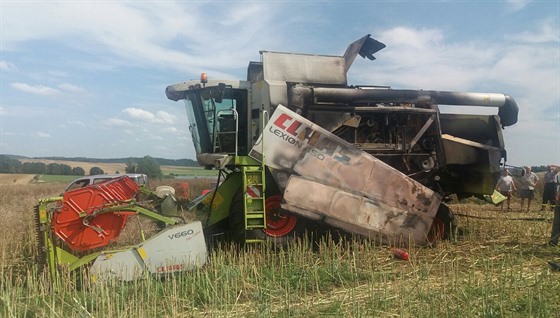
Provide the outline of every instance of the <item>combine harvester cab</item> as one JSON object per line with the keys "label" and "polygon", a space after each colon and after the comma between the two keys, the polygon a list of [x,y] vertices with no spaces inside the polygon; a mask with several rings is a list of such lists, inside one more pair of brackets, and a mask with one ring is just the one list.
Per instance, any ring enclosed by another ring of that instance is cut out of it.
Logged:
{"label": "combine harvester cab", "polygon": [[[245,242],[271,240],[285,242],[287,237],[295,236],[322,221],[353,233],[383,237],[385,241],[412,241],[416,244],[424,244],[430,239],[450,237],[455,223],[452,212],[442,202],[455,195],[459,198],[492,194],[500,172],[507,159],[502,129],[517,123],[518,107],[513,98],[505,94],[398,89],[382,86],[348,84],[347,74],[357,55],[374,60],[373,54],[386,46],[367,35],[350,44],[342,56],[318,55],[261,51],[261,60],[249,62],[246,80],[208,80],[205,73],[200,79],[168,86],[165,93],[170,100],[184,100],[198,163],[209,169],[219,169],[227,178],[206,202],[208,215],[207,229],[209,233],[244,232]],[[440,112],[442,106],[453,111]]]}

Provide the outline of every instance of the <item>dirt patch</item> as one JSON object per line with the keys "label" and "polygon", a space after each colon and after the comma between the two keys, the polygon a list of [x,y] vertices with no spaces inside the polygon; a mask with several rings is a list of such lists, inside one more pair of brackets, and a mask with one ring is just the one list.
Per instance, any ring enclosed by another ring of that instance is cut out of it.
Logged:
{"label": "dirt patch", "polygon": [[0,174],[0,184],[27,184],[32,182],[30,181],[33,181],[35,175],[33,174]]}

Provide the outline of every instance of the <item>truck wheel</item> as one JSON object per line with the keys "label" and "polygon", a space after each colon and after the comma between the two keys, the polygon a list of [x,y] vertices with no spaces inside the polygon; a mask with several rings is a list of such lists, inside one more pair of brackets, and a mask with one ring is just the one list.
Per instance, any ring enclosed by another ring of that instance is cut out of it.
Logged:
{"label": "truck wheel", "polygon": [[433,242],[439,240],[449,239],[452,238],[457,226],[456,225],[456,220],[452,212],[448,206],[442,203],[439,208],[433,221],[432,226],[428,234],[428,241]]}

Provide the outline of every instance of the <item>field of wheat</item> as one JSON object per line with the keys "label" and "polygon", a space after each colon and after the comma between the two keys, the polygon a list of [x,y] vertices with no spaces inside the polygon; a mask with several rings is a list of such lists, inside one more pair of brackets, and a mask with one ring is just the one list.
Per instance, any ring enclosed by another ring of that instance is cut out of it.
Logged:
{"label": "field of wheat", "polygon": [[[550,259],[560,261],[560,248],[544,246],[549,236],[552,212],[500,212],[495,206],[474,200],[454,203],[450,206],[458,216],[459,233],[456,238],[426,247],[409,246],[410,262],[393,258],[389,247],[370,240],[350,239],[335,242],[327,238],[315,243],[300,240],[285,250],[273,250],[263,245],[240,251],[230,245],[211,250],[208,263],[202,268],[171,277],[144,279],[130,283],[108,282],[83,282],[79,284],[73,279],[62,275],[54,283],[37,270],[33,209],[39,198],[59,194],[66,184],[47,183],[43,184],[9,184],[0,186],[0,317],[321,317],[325,316],[366,317],[555,317],[560,315],[560,273],[551,271],[547,264]],[[190,189],[203,189],[209,184],[193,184]]]}

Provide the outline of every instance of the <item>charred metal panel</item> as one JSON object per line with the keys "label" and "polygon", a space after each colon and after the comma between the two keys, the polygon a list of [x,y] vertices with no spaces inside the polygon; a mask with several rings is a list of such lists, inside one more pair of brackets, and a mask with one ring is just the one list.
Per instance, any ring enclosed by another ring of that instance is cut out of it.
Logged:
{"label": "charred metal panel", "polygon": [[264,80],[269,81],[280,81],[300,83],[316,83],[329,84],[346,85],[347,81],[344,58],[339,56],[312,55],[304,54],[283,53],[262,51],[262,55],[264,71]]}
{"label": "charred metal panel", "polygon": [[438,194],[374,157],[358,149],[324,129],[280,105],[274,113],[260,139],[250,154],[257,160],[261,159],[262,141],[264,140],[264,158],[281,188],[285,188],[286,209],[298,214],[315,219],[322,219],[326,222],[340,227],[357,234],[383,237],[387,240],[401,240],[406,237],[414,240],[416,244],[423,244],[441,200]]}
{"label": "charred metal panel", "polygon": [[445,134],[442,137],[447,163],[448,164],[460,164],[464,165],[471,164],[481,164],[488,165],[493,168],[492,172],[500,172],[500,162],[502,149],[484,144]]}
{"label": "charred metal panel", "polygon": [[377,52],[386,47],[386,45],[370,37],[371,35],[369,34],[365,36],[354,42],[349,45],[344,55],[343,56],[345,60],[345,70],[348,71],[352,64],[355,58],[358,54],[364,58],[368,58],[370,60],[375,60],[373,54]]}
{"label": "charred metal panel", "polygon": [[460,177],[455,182],[460,184],[462,188],[461,192],[477,194],[492,194],[500,173],[501,163],[503,148],[499,148],[449,135],[445,134],[442,136],[448,171]]}
{"label": "charred metal panel", "polygon": [[499,117],[495,115],[480,115],[458,114],[440,114],[440,123],[442,134],[447,134],[453,136],[496,147],[504,148],[504,143],[502,134],[502,130],[499,124]]}
{"label": "charred metal panel", "polygon": [[284,196],[285,203],[281,206],[287,210],[315,219],[320,219],[327,223],[353,233],[370,237],[376,237],[387,243],[395,244],[413,242],[417,244],[424,244],[434,216],[427,213],[408,213],[398,208],[389,205],[381,201],[370,198],[298,176],[292,175],[289,180]]}

